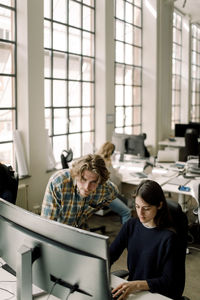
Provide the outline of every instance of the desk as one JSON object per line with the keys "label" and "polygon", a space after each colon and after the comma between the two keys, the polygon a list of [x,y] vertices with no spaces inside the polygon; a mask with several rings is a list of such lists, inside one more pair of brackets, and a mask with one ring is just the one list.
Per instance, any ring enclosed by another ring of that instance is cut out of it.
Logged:
{"label": "desk", "polygon": [[[3,300],[8,299],[17,300],[16,293],[16,277],[12,275],[6,271],[4,269],[0,268],[0,299]],[[139,292],[135,294],[128,297],[129,300],[170,300],[170,298],[168,298],[159,294],[153,294],[147,291],[143,292]],[[111,275],[111,287],[115,287],[125,280],[122,279],[113,275]],[[59,300],[58,298],[52,295],[49,298],[45,292],[45,294],[36,296],[35,295],[33,299],[38,300],[47,300],[47,296],[49,300]],[[74,294],[69,295],[69,300],[80,300],[89,299],[84,296],[80,298],[80,295]],[[38,294],[41,290],[34,286],[34,290],[38,292]],[[4,263],[2,259],[0,259],[0,263]],[[66,296],[67,298],[67,293]],[[95,300],[97,299],[92,299]]]}
{"label": "desk", "polygon": [[[181,206],[183,211],[186,212],[187,210],[187,205],[186,196],[193,196],[192,189],[195,181],[199,179],[189,179],[186,185],[190,187],[191,190],[189,192],[183,191],[178,190],[179,184],[170,184],[169,181],[173,178],[183,178],[183,176],[179,174],[180,169],[171,167],[174,165],[168,163],[164,163],[157,166],[158,167],[154,167],[151,174],[149,174],[147,179],[155,180],[157,182],[161,185],[164,192],[169,192],[178,194],[178,202]],[[144,162],[142,161],[135,162],[129,163],[131,162],[120,162],[117,167],[119,172],[122,176],[122,191],[128,199],[132,195],[135,188],[144,178],[140,178],[136,176],[132,176],[133,172],[142,172],[144,164]],[[183,165],[184,163],[179,162]]]}
{"label": "desk", "polygon": [[175,137],[175,141],[171,141],[168,139],[164,139],[166,140],[161,141],[158,143],[160,146],[169,147],[181,148],[185,147],[185,138],[183,137]]}

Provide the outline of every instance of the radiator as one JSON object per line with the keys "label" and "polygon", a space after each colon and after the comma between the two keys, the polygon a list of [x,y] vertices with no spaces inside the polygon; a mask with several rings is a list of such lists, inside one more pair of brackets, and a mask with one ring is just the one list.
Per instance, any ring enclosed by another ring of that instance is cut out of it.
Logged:
{"label": "radiator", "polygon": [[18,189],[16,204],[16,205],[25,209],[28,210],[28,185],[26,184],[19,184]]}

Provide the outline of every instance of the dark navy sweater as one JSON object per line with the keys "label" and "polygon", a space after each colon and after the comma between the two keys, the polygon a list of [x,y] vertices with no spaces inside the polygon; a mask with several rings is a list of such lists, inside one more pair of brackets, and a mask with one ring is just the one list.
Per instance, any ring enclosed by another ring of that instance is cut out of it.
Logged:
{"label": "dark navy sweater", "polygon": [[128,281],[139,280],[146,280],[152,293],[159,293],[173,299],[178,299],[182,294],[185,283],[185,263],[184,258],[181,254],[180,256],[178,239],[176,233],[167,229],[147,228],[140,222],[138,218],[131,218],[128,222],[124,224],[115,240],[113,242],[110,247],[110,261],[111,265],[119,258],[125,248],[127,248],[128,252],[127,262],[129,273]]}

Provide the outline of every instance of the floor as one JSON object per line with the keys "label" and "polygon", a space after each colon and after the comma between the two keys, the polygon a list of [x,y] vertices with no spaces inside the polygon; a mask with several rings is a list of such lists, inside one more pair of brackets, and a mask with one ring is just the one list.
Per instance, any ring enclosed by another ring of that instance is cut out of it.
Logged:
{"label": "floor", "polygon": [[[186,283],[184,292],[184,296],[187,296],[191,300],[199,300],[200,298],[200,244],[199,240],[189,244],[190,253],[186,257]],[[88,224],[90,228],[94,228],[102,225],[106,225],[106,231],[105,235],[109,236],[110,243],[112,242],[121,227],[120,220],[119,216],[112,212],[107,213],[109,214],[103,216],[93,215],[90,219]],[[126,253],[125,251],[118,261],[112,266],[111,271],[122,269],[126,269]],[[97,233],[101,233],[98,230]]]}

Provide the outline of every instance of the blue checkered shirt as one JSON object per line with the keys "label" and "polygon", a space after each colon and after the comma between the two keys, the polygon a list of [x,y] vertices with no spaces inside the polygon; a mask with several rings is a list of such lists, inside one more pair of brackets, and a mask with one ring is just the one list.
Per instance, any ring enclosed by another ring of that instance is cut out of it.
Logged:
{"label": "blue checkered shirt", "polygon": [[96,189],[93,193],[86,197],[81,197],[78,191],[77,186],[75,182],[72,178],[69,171],[64,170],[60,170],[53,175],[50,179],[46,188],[42,206],[41,216],[50,219],[69,225],[78,227],[82,227],[86,223],[88,218],[96,211],[105,206],[108,206],[110,202],[116,198],[118,191],[116,186],[109,180],[103,184],[99,184]]}

